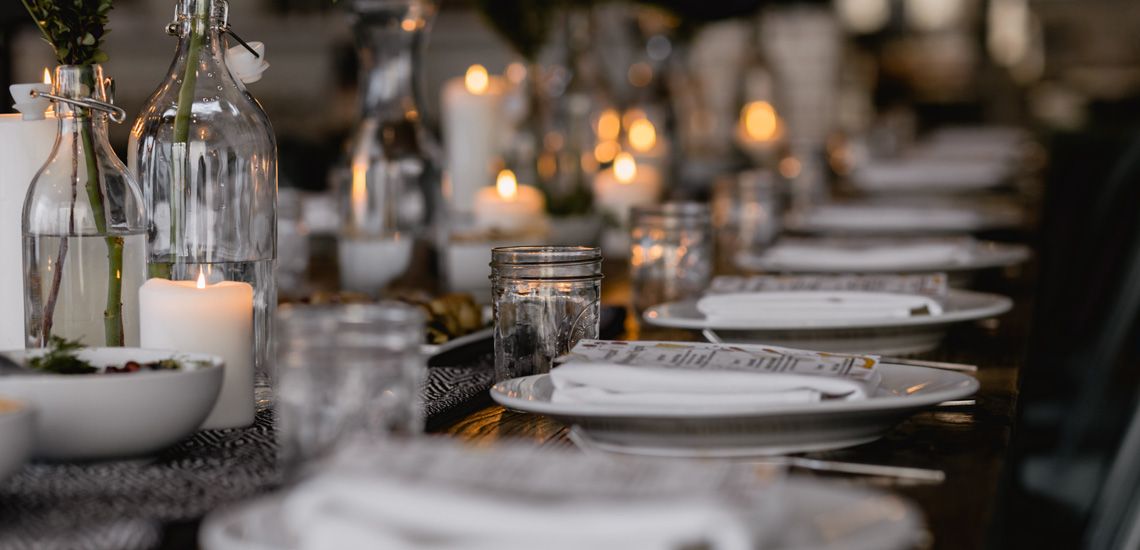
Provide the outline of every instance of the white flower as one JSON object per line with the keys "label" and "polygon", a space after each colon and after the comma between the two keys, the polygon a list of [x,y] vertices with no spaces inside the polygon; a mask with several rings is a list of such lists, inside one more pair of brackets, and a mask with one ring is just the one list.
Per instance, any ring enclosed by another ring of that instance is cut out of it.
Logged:
{"label": "white flower", "polygon": [[233,76],[246,84],[250,84],[260,80],[264,71],[270,66],[265,60],[265,45],[261,42],[249,42],[249,46],[255,50],[260,57],[256,57],[243,46],[239,45],[229,48],[226,53],[226,63]]}

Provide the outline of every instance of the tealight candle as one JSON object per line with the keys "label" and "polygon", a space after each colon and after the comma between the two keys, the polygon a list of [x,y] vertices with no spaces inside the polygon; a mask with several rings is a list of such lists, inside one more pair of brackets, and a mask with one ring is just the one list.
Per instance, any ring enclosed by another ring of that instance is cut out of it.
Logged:
{"label": "tealight candle", "polygon": [[447,166],[450,177],[450,203],[453,211],[467,213],[472,212],[478,191],[489,183],[492,172],[492,162],[499,156],[501,105],[505,84],[498,78],[490,76],[482,65],[473,65],[467,71],[464,77],[451,79],[444,86],[442,94],[442,122]]}
{"label": "tealight candle", "polygon": [[253,318],[253,288],[249,283],[226,281],[207,285],[204,270],[195,281],[174,281],[158,278],[148,280],[139,290],[141,347],[218,355],[226,361],[223,385],[215,406],[203,425],[202,429],[241,427],[251,425],[254,419]]}
{"label": "tealight candle", "polygon": [[620,153],[616,157],[612,167],[598,173],[594,181],[595,204],[600,209],[612,214],[623,227],[627,223],[629,211],[632,207],[649,205],[657,202],[661,189],[660,173],[651,166],[639,166],[630,153]]}
{"label": "tealight candle", "polygon": [[474,210],[476,227],[485,230],[495,230],[505,233],[517,233],[542,228],[545,208],[545,198],[537,188],[527,185],[519,185],[513,171],[503,169],[497,178],[495,186],[481,188],[475,198]]}

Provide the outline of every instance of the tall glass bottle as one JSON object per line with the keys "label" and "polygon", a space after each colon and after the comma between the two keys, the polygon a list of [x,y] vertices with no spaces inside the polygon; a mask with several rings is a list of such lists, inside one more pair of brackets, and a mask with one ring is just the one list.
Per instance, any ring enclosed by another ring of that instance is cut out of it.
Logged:
{"label": "tall glass bottle", "polygon": [[25,200],[22,218],[26,343],[30,348],[47,346],[51,337],[61,337],[92,346],[136,346],[138,342],[138,291],[145,274],[145,233],[143,203],[139,188],[108,142],[108,115],[104,111],[80,106],[67,100],[108,102],[108,84],[99,65],[59,66],[55,70],[53,94],[65,100],[56,102],[58,134],[50,156],[31,184]]}
{"label": "tall glass bottle", "polygon": [[412,254],[414,235],[427,225],[430,207],[438,198],[434,188],[426,183],[433,177],[431,144],[421,123],[421,109],[417,106],[416,79],[420,70],[419,53],[436,7],[432,0],[353,0],[350,4],[359,60],[360,118],[349,144],[350,172],[339,191],[343,223],[339,243],[341,286],[348,290],[373,294],[407,268]]}
{"label": "tall glass bottle", "polygon": [[165,79],[149,99],[132,128],[128,162],[142,184],[149,220],[147,235],[149,276],[191,281],[204,274],[208,284],[226,280],[248,282],[254,287],[254,362],[260,402],[267,402],[270,379],[268,355],[271,348],[273,314],[277,303],[274,271],[276,248],[277,152],[275,138],[266,113],[226,65],[224,34],[227,27],[228,4],[223,0],[179,0],[169,32],[179,37],[177,54]]}

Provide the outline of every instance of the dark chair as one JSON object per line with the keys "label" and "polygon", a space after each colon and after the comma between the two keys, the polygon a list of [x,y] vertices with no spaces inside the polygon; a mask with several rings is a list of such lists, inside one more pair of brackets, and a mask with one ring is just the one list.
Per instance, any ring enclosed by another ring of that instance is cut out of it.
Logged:
{"label": "dark chair", "polygon": [[1041,269],[1030,348],[1022,375],[1018,417],[992,541],[994,547],[1109,548],[1133,535],[1127,527],[1137,515],[1133,498],[1140,472],[1135,453],[1140,449],[1140,418],[1133,419],[1140,375],[1135,362],[1140,335],[1136,323],[1140,299],[1140,140],[1133,140],[1122,152],[1118,141],[1085,139],[1069,141],[1061,138],[1054,148],[1054,163],[1048,183],[1041,239]]}

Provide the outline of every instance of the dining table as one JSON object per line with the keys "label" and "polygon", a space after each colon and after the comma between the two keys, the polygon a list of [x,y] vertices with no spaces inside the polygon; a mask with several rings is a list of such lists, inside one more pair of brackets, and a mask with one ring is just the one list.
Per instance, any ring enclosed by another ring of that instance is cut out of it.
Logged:
{"label": "dining table", "polygon": [[[155,548],[175,550],[200,548],[199,530],[205,517],[240,501],[288,487],[288,477],[277,467],[273,409],[262,409],[254,425],[243,429],[205,430],[157,456],[144,459],[90,463],[33,463],[7,482],[0,482],[0,548]],[[1015,418],[1017,390],[1031,319],[1033,262],[1026,265],[984,272],[975,279],[974,288],[1012,297],[1016,306],[1004,316],[953,326],[939,350],[920,355],[919,359],[976,366],[980,389],[974,397],[911,416],[876,441],[844,449],[800,454],[800,458],[838,463],[921,469],[945,474],[942,482],[887,475],[854,475],[794,467],[791,475],[824,478],[833,483],[868,485],[900,495],[916,504],[924,517],[927,531],[922,548],[982,548],[994,511]],[[483,447],[509,441],[574,450],[567,425],[543,416],[510,410],[494,404],[487,389],[493,384],[493,357],[489,341],[462,353],[430,358],[423,395],[426,430],[431,437],[451,438]],[[604,262],[602,339],[700,341],[700,331],[655,328],[640,322],[635,314],[614,315],[629,310],[631,285],[625,261]]]}
{"label": "dining table", "polygon": [[[975,366],[980,389],[973,398],[915,414],[876,441],[844,449],[804,453],[798,456],[821,461],[928,469],[945,473],[944,480],[937,483],[904,477],[855,475],[796,469],[792,475],[824,477],[838,483],[863,484],[893,492],[913,501],[924,515],[928,533],[924,547],[939,549],[967,549],[984,547],[988,527],[994,518],[1002,473],[1015,420],[1019,378],[1028,337],[1032,306],[1032,265],[983,273],[975,280],[975,288],[1013,297],[1015,308],[1003,316],[953,327],[939,349],[913,357],[924,360]],[[546,417],[507,409],[488,400],[445,425],[435,426],[432,431],[479,445],[489,445],[508,440],[524,440],[540,446],[573,447],[567,425]],[[632,315],[627,318],[622,340],[647,340],[702,341],[701,332],[649,327]],[[624,264],[615,262],[604,265],[603,303],[627,304],[631,285]]]}

